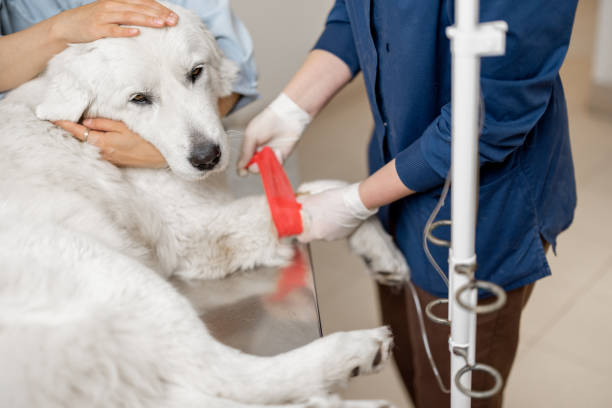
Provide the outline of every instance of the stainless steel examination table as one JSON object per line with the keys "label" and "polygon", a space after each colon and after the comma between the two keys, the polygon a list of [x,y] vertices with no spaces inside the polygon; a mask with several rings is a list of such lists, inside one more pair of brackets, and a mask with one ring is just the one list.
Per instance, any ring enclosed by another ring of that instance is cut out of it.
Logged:
{"label": "stainless steel examination table", "polygon": [[213,336],[223,343],[248,353],[263,356],[275,355],[299,347],[321,336],[321,327],[309,250],[307,246],[296,244],[296,253],[291,264],[282,268],[261,268],[250,271],[237,273],[225,279],[201,281],[173,282],[179,291],[188,297]]}

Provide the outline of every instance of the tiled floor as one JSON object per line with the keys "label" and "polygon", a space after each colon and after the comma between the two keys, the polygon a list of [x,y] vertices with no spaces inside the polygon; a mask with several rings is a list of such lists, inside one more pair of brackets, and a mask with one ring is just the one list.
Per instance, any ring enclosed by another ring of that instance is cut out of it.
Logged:
{"label": "tiled floor", "polygon": [[[595,0],[582,0],[579,6],[571,47],[562,71],[570,113],[570,123],[578,186],[579,202],[574,223],[568,231],[560,236],[556,256],[549,256],[554,275],[539,282],[524,314],[519,354],[506,390],[506,407],[612,407],[612,355],[607,348],[612,342],[612,247],[608,234],[612,229],[612,222],[608,212],[612,202],[612,130],[612,118],[591,115],[586,108],[596,4]],[[335,178],[356,181],[366,176],[365,146],[372,124],[361,80],[357,79],[337,97],[311,126],[300,147],[300,172],[302,179]],[[379,324],[378,311],[374,289],[360,261],[349,254],[345,243],[314,243],[313,250],[324,332],[373,327]],[[410,406],[392,365],[377,375],[358,379],[352,382],[345,394],[347,398],[387,398],[401,408]]]}

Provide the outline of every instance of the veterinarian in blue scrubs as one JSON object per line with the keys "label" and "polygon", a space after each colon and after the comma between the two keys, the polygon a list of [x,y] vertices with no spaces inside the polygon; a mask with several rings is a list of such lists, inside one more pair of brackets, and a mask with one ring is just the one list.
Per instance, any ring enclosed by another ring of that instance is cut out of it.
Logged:
{"label": "veterinarian in blue scrubs", "polygon": [[[360,183],[302,198],[306,228],[299,240],[336,239],[348,236],[361,221],[376,211],[410,265],[423,307],[430,299],[447,296],[447,287],[426,259],[422,246],[424,226],[437,201],[450,166],[451,90],[451,54],[445,28],[453,24],[454,0],[336,0],[322,34],[301,68],[276,100],[253,120],[248,127],[237,169],[242,172],[256,148],[270,144],[283,159],[290,154],[308,123],[340,88],[362,71],[375,124],[368,152],[371,176]],[[566,107],[559,71],[568,48],[577,0],[490,0],[481,2],[480,21],[506,20],[509,27],[505,56],[482,59],[481,85],[485,114],[479,145],[480,181],[476,252],[478,256],[477,278],[500,284],[508,293],[508,304],[500,311],[478,317],[477,361],[495,366],[506,379],[515,357],[521,312],[536,281],[551,274],[545,255],[548,244],[555,246],[557,235],[571,224],[576,203],[575,185]],[[385,323],[392,326],[396,341],[395,356],[405,385],[417,407],[449,407],[449,397],[438,388],[422,344],[414,306],[407,290],[397,293],[380,286],[380,299]],[[445,385],[449,386],[448,328],[428,322],[427,329]],[[473,400],[473,407],[501,407],[502,394],[487,400]],[[446,271],[448,250],[435,247],[431,249],[438,264]],[[474,389],[488,389],[488,379],[473,375]],[[438,219],[451,219],[448,199]]]}
{"label": "veterinarian in blue scrubs", "polygon": [[[119,26],[120,24],[140,26],[159,27],[174,26],[178,19],[170,10],[153,0],[100,0],[96,1],[86,0],[0,0],[0,92],[16,87],[40,73],[50,58],[65,48],[68,43],[88,42],[104,37],[126,37],[138,35],[138,30]],[[239,66],[239,74],[233,86],[234,94],[219,101],[220,114],[226,114],[247,104],[257,97],[257,75],[253,57],[253,49],[251,39],[245,27],[232,13],[228,0],[171,0],[171,2],[192,10],[198,14],[213,34],[224,54]],[[87,121],[82,125],[64,121],[57,123],[82,141],[85,130],[90,131],[87,142],[99,146],[103,158],[122,166],[155,167],[165,166],[165,161],[157,149],[134,133],[121,122],[100,118]]]}

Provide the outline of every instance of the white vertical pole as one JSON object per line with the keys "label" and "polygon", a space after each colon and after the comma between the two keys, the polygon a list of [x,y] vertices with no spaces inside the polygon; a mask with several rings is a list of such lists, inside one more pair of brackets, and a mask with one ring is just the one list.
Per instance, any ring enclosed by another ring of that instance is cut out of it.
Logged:
{"label": "white vertical pole", "polygon": [[[454,354],[452,348],[457,346],[466,348],[469,364],[474,364],[475,354],[476,314],[458,306],[455,298],[457,289],[469,283],[469,276],[455,272],[455,266],[459,264],[475,264],[475,237],[477,206],[478,168],[478,140],[479,132],[478,119],[480,95],[480,55],[476,52],[457,52],[458,47],[453,44],[452,83],[452,188],[451,193],[452,211],[451,216],[452,222],[449,270],[451,284],[449,290],[449,301],[451,312],[451,408],[470,408],[471,399],[456,387],[454,379],[458,371],[467,364],[464,357]],[[479,13],[479,0],[455,0],[455,25],[457,36],[475,33],[478,27]],[[476,305],[477,291],[465,291],[467,305]],[[471,390],[471,372],[461,377],[462,385]]]}
{"label": "white vertical pole", "polygon": [[[451,200],[451,248],[449,252],[449,318],[451,322],[451,335],[449,341],[451,357],[451,408],[470,408],[471,398],[460,390],[455,383],[456,374],[467,365],[473,369],[475,362],[476,338],[476,315],[474,309],[477,303],[477,289],[464,290],[462,301],[467,308],[461,307],[456,300],[457,293],[471,281],[473,276],[457,272],[455,266],[466,265],[468,269],[475,270],[476,263],[475,244],[479,180],[479,159],[478,152],[480,100],[480,57],[485,56],[504,55],[507,23],[500,21],[479,24],[479,0],[455,0],[455,26],[447,28],[447,34],[451,40],[452,58],[452,111],[451,172],[452,181]],[[462,387],[467,390],[471,390],[471,369],[460,377]],[[462,354],[455,353],[458,349]]]}

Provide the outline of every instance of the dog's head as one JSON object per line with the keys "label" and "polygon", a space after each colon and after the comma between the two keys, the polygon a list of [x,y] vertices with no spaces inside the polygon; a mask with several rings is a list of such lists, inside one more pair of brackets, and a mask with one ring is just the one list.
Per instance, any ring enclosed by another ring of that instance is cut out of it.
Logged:
{"label": "dog's head", "polygon": [[213,37],[195,14],[172,4],[172,8],[179,17],[178,26],[162,29],[140,28],[141,34],[132,38],[103,39],[87,44],[73,45],[52,59],[42,77],[47,85],[41,101],[36,107],[36,114],[40,119],[77,121],[89,117],[102,117],[123,121],[128,127],[158,148],[174,172],[182,177],[194,180],[204,178],[207,174],[224,169],[229,161],[228,140],[218,114],[218,98],[229,95],[237,69],[219,50]]}

